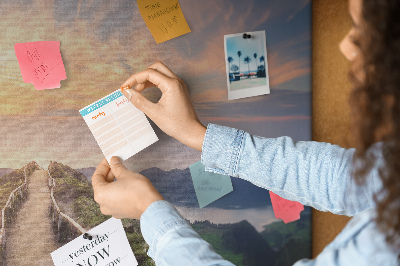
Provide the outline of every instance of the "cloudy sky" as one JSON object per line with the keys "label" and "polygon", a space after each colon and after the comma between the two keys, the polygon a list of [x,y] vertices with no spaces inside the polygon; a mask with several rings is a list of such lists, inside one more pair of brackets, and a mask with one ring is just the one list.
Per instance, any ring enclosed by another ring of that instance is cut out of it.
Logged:
{"label": "cloudy sky", "polygon": [[[309,140],[311,135],[311,4],[309,0],[230,1],[226,0],[180,1],[183,12],[192,32],[157,45],[140,15],[136,2],[131,0],[101,1],[88,0],[72,1],[6,1],[0,3],[0,88],[0,168],[19,168],[33,159],[46,168],[51,160],[67,164],[74,168],[92,167],[97,165],[103,157],[102,153],[78,111],[84,107],[117,89],[132,73],[139,72],[158,60],[162,61],[187,83],[192,100],[201,120],[206,124],[210,122],[243,129],[253,134],[268,137],[288,135],[300,140]],[[232,101],[227,101],[227,92],[224,47],[224,34],[265,30],[268,54],[268,62],[271,91],[270,95]],[[68,79],[61,81],[61,89],[36,91],[32,85],[23,82],[14,50],[14,43],[37,41],[55,41],[61,41],[61,51]],[[156,129],[160,141],[127,161],[130,168],[138,171],[155,166],[163,169],[184,168],[200,159],[200,153],[186,148]],[[145,94],[155,101],[160,94],[155,88]]]}

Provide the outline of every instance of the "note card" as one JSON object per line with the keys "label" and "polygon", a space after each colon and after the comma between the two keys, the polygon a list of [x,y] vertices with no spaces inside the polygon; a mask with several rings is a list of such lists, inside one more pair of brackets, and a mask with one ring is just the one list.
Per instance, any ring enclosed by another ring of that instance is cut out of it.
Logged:
{"label": "note card", "polygon": [[111,218],[86,233],[93,237],[91,240],[80,236],[50,254],[52,258],[55,266],[92,266],[97,265],[99,266],[130,265],[134,266],[138,264],[127,239],[121,220],[113,218]]}
{"label": "note card", "polygon": [[273,208],[274,212],[276,218],[280,218],[286,223],[292,222],[296,220],[300,219],[300,213],[304,210],[304,206],[300,202],[290,201],[283,198],[270,191],[270,195]]}
{"label": "note card", "polygon": [[233,187],[231,181],[230,176],[223,175],[215,173],[205,171],[205,167],[199,161],[189,166],[196,194],[200,208],[202,208],[220,198],[233,191]]}
{"label": "note card", "polygon": [[26,83],[32,83],[37,91],[38,90],[60,88],[60,81],[67,79],[66,74],[60,51],[60,41],[37,41],[39,42],[16,43],[14,47],[16,55],[19,65],[23,80]]}
{"label": "note card", "polygon": [[80,113],[87,124],[108,162],[112,156],[119,156],[123,161],[127,159],[157,141],[158,139],[149,122],[143,112],[138,109],[122,94],[119,89],[94,103],[80,110]]}
{"label": "note card", "polygon": [[185,19],[178,1],[176,0],[158,0],[154,1],[142,0],[137,0],[139,10],[146,24],[153,36],[157,44],[185,34],[191,32],[191,31]]}

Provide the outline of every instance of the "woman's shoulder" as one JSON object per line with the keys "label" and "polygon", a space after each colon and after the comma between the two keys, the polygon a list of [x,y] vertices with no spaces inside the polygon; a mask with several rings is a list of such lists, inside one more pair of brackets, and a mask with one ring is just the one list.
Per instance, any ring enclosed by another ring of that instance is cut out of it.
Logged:
{"label": "woman's shoulder", "polygon": [[386,241],[385,236],[380,230],[378,225],[375,220],[376,216],[376,208],[372,208],[353,217],[338,236],[326,247],[326,251],[329,252],[337,253],[343,263],[354,261],[365,261],[366,265],[398,265],[397,258],[399,254],[399,251],[390,246]]}

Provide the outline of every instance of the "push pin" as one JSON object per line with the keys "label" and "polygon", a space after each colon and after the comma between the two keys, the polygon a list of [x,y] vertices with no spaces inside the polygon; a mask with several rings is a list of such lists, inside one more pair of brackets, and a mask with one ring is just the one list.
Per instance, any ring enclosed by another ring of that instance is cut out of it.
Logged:
{"label": "push pin", "polygon": [[121,92],[123,92],[123,91],[131,88],[129,87],[131,86],[127,85],[123,87],[121,87]]}
{"label": "push pin", "polygon": [[85,239],[92,240],[93,238],[90,234],[86,233],[83,235],[84,240]]}
{"label": "push pin", "polygon": [[249,34],[244,33],[243,36],[244,39],[250,39],[251,37],[251,35]]}

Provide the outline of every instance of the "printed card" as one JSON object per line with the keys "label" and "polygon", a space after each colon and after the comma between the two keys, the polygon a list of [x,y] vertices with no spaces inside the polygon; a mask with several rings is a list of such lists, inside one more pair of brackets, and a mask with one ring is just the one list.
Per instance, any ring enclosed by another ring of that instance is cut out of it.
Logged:
{"label": "printed card", "polygon": [[33,84],[36,90],[60,88],[60,81],[67,79],[66,74],[60,51],[60,41],[37,41],[39,42],[16,43],[14,47],[24,82]]}
{"label": "printed card", "polygon": [[111,218],[86,233],[93,237],[91,240],[83,238],[82,235],[51,253],[52,258],[55,266],[81,266],[100,265],[104,266],[109,265],[138,265],[138,264],[130,246],[120,219]]}
{"label": "printed card", "polygon": [[80,113],[91,131],[108,162],[112,156],[117,156],[125,160],[159,140],[144,113],[139,110],[122,94],[119,89],[94,103],[80,110]]}
{"label": "printed card", "polygon": [[220,198],[233,191],[233,188],[230,176],[223,175],[215,173],[205,171],[205,167],[199,161],[189,166],[196,194],[200,208],[202,208]]}

